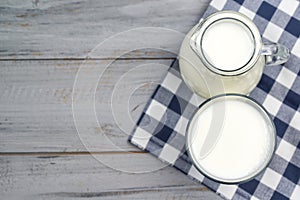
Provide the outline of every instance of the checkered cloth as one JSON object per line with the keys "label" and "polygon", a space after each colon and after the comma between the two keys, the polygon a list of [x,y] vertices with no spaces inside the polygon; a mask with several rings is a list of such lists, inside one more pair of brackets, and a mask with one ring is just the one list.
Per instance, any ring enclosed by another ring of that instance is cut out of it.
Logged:
{"label": "checkered cloth", "polygon": [[275,156],[267,169],[253,180],[239,185],[230,185],[220,184],[205,177],[193,166],[185,150],[185,133],[187,122],[203,100],[189,90],[182,80],[180,74],[177,60],[173,62],[164,80],[157,88],[149,101],[132,134],[128,140],[140,148],[146,150],[160,159],[170,164],[184,173],[207,186],[226,199],[300,199],[300,187],[299,183],[300,169],[300,71],[300,9],[299,2],[295,0],[275,0],[271,1],[253,0],[212,0],[204,16],[205,17],[219,10],[232,10],[241,12],[251,18],[258,27],[264,39],[274,42],[278,42],[288,47],[291,51],[291,56],[288,62],[281,66],[265,67],[264,73],[258,85],[250,95],[264,106],[272,116],[276,127],[278,144]]}

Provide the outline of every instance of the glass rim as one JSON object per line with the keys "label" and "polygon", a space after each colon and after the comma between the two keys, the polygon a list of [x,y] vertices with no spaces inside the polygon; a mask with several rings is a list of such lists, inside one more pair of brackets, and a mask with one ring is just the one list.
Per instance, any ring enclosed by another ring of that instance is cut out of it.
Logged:
{"label": "glass rim", "polygon": [[[214,96],[206,100],[202,103],[200,104],[199,108],[195,110],[187,125],[186,130],[186,135],[185,148],[189,157],[191,160],[196,169],[206,177],[216,182],[226,184],[238,184],[246,182],[251,180],[264,171],[268,166],[272,160],[274,156],[277,145],[277,139],[276,128],[272,119],[270,115],[264,107],[258,102],[254,99],[248,96],[242,94],[228,93],[226,94],[222,94]],[[273,131],[269,134],[275,139],[272,142],[272,148],[268,154],[269,155],[267,159],[258,169],[246,176],[240,178],[230,179],[226,179],[215,176],[212,175],[206,172],[207,171],[197,164],[197,160],[191,150],[190,137],[191,134],[189,130],[192,121],[195,116],[198,112],[201,112],[201,109],[209,103],[220,98],[224,98],[225,97],[235,97],[240,98],[252,103],[257,108],[266,116],[267,123],[271,126]]]}

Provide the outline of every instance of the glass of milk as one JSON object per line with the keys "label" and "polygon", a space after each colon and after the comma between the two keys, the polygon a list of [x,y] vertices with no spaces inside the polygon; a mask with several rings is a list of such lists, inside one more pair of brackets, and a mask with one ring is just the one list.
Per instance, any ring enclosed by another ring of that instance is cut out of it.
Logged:
{"label": "glass of milk", "polygon": [[231,184],[235,184],[247,181],[252,179],[266,168],[274,154],[276,145],[276,130],[273,122],[264,108],[254,100],[244,95],[236,94],[223,94],[211,98],[205,101],[194,114],[187,127],[186,138],[186,143],[187,151],[194,165],[198,170],[211,179],[221,183]]}
{"label": "glass of milk", "polygon": [[287,61],[289,57],[289,50],[281,44],[263,43],[258,29],[254,23],[246,16],[237,12],[229,11],[222,11],[211,15],[197,24],[186,36],[182,44],[179,55],[179,65],[182,77],[185,82],[191,90],[197,94],[206,98],[225,93],[235,93],[248,94],[258,83],[261,78],[264,66],[267,65],[276,65],[281,64]]}

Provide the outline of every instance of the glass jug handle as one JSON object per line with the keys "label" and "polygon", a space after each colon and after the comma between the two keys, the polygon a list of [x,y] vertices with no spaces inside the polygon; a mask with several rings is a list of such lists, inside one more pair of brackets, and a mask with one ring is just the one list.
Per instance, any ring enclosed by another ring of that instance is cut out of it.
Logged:
{"label": "glass jug handle", "polygon": [[265,55],[266,61],[266,65],[272,66],[275,65],[279,65],[284,63],[288,60],[290,55],[289,50],[288,48],[283,45],[275,43],[264,43],[262,48],[261,55]]}

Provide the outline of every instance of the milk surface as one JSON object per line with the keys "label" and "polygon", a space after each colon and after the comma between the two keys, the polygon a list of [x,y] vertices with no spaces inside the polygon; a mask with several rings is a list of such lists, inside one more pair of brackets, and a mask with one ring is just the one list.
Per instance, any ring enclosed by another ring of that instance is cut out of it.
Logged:
{"label": "milk surface", "polygon": [[207,61],[212,65],[217,68],[223,70],[230,71],[238,69],[246,65],[253,55],[255,46],[253,37],[250,30],[243,23],[233,19],[223,19],[216,22],[209,26],[204,33],[202,39],[201,47],[204,55]]}
{"label": "milk surface", "polygon": [[[242,101],[232,99],[230,100],[216,102],[208,106],[204,111],[196,113],[195,117],[191,121],[189,130],[192,134],[191,141],[192,145],[190,150],[195,157],[198,164],[202,171],[211,176],[221,180],[229,180],[241,179],[255,173],[267,163],[271,156],[272,151],[274,147],[274,134],[272,128],[269,124],[266,117],[258,110],[250,104]],[[214,140],[207,154],[203,156],[201,153],[205,142],[210,142]],[[214,135],[217,130],[217,136]]]}

